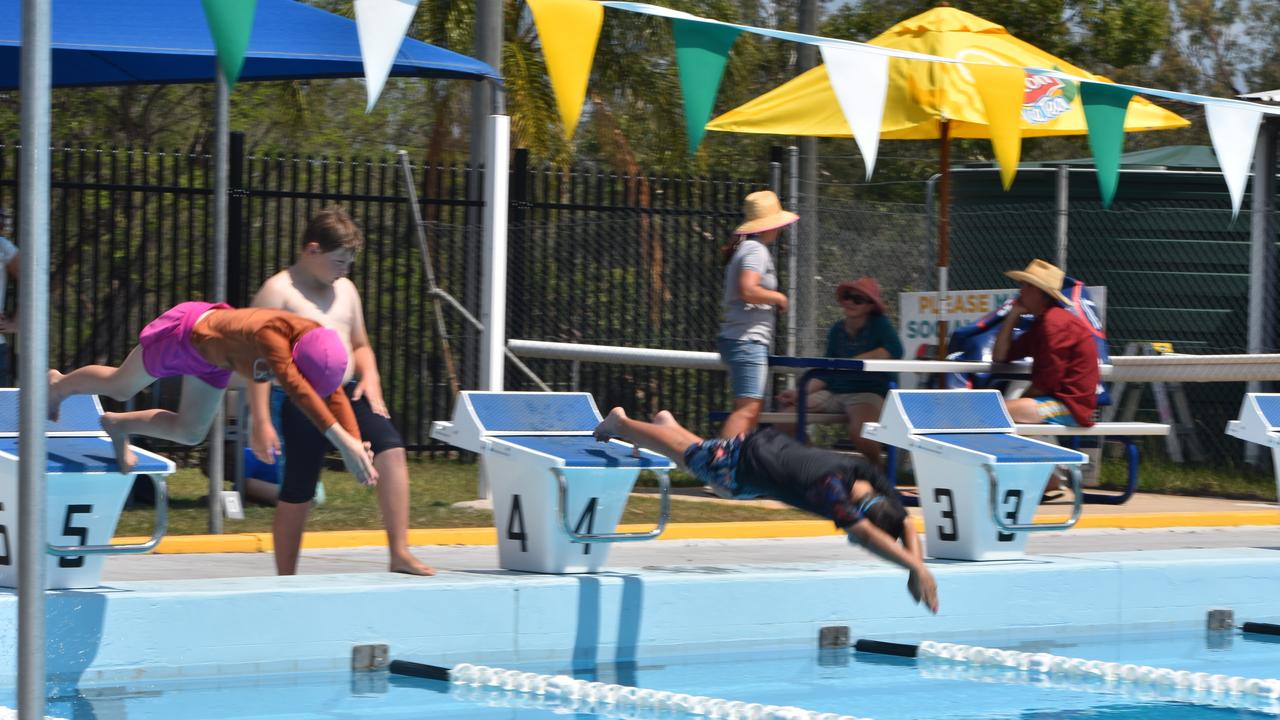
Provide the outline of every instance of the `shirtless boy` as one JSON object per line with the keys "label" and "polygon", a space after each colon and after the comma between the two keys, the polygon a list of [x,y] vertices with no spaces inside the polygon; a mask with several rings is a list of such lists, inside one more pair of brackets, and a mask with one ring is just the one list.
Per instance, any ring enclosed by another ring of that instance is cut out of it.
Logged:
{"label": "shirtless boy", "polygon": [[[321,211],[308,224],[302,236],[300,254],[295,264],[271,277],[262,285],[252,303],[256,307],[284,309],[335,330],[350,352],[352,362],[343,385],[350,398],[363,439],[371,444],[379,480],[377,487],[379,506],[388,539],[391,571],[417,575],[433,575],[434,570],[413,557],[408,546],[409,502],[409,479],[403,440],[390,421],[376,360],[366,330],[360,296],[354,284],[346,276],[363,242],[362,233],[347,213],[338,207]],[[271,420],[270,404],[279,401],[285,464],[273,529],[277,572],[282,575],[295,574],[303,532],[327,448],[323,438],[304,422],[290,399],[279,396],[279,390],[260,385],[250,388],[251,449],[261,462],[272,463],[281,452],[281,441]]]}

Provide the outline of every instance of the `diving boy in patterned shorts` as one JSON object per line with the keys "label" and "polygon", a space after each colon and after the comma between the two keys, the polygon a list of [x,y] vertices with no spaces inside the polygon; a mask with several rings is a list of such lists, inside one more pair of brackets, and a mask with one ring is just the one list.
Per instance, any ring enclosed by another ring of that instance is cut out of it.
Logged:
{"label": "diving boy in patterned shorts", "polygon": [[848,537],[851,543],[861,545],[880,557],[909,571],[908,589],[913,598],[936,614],[938,607],[936,582],[923,561],[922,546],[896,493],[873,463],[866,460],[810,447],[772,429],[755,430],[733,438],[705,440],[680,425],[668,411],[659,412],[652,423],[633,420],[619,407],[612,410],[593,432],[600,442],[616,438],[664,455],[692,473],[719,496],[740,499],[767,496],[832,520]]}

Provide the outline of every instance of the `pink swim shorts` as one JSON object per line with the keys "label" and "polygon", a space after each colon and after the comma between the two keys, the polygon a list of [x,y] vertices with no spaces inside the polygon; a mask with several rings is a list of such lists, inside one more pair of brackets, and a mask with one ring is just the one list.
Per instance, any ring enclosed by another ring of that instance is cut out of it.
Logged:
{"label": "pink swim shorts", "polygon": [[214,309],[232,309],[227,303],[183,302],[170,309],[148,324],[141,332],[139,338],[144,366],[148,374],[158,378],[177,376],[193,376],[218,389],[226,389],[232,372],[207,362],[195,349],[190,342],[192,330],[197,321],[206,311]]}

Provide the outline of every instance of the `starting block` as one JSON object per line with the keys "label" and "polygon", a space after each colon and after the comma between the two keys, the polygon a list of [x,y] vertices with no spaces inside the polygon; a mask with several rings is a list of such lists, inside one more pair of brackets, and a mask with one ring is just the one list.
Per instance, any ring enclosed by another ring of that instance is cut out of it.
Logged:
{"label": "starting block", "polygon": [[[632,446],[615,440],[605,443],[597,442],[591,434],[602,419],[590,393],[497,392],[463,391],[457,396],[452,422],[434,421],[431,437],[480,455],[481,471],[487,473],[493,497],[494,521],[498,532],[499,564],[503,569],[557,574],[598,572],[606,563],[610,543],[658,538],[670,515],[669,471],[676,465],[662,455],[643,450],[633,457]],[[614,532],[641,469],[658,472],[660,496],[659,520],[652,531],[624,533]]]}
{"label": "starting block", "polygon": [[1227,422],[1226,434],[1250,442],[1271,448],[1277,483],[1277,492],[1280,496],[1280,394],[1266,393],[1246,393],[1243,399],[1238,419]]}
{"label": "starting block", "polygon": [[[138,462],[128,474],[119,471],[111,441],[100,427],[101,407],[96,396],[76,395],[63,401],[59,421],[46,423],[46,524],[48,555],[45,572],[46,588],[90,588],[100,586],[104,555],[148,552],[158,544],[166,529],[167,495],[164,477],[174,473],[175,465],[166,458],[133,446]],[[19,423],[19,390],[0,388],[0,587],[17,587]],[[154,533],[146,543],[119,545],[109,543],[137,475],[148,475],[156,488],[156,516]]]}
{"label": "starting block", "polygon": [[[1082,509],[1079,466],[1089,459],[1083,453],[1015,434],[1016,428],[997,390],[890,390],[879,422],[864,424],[863,436],[910,451],[925,519],[927,540],[925,547],[929,557],[966,560],[990,560],[1022,557],[1028,532],[1071,528],[1078,520]],[[1053,469],[1059,465],[1070,465],[1074,510],[1067,522],[1047,524],[1031,522]]]}

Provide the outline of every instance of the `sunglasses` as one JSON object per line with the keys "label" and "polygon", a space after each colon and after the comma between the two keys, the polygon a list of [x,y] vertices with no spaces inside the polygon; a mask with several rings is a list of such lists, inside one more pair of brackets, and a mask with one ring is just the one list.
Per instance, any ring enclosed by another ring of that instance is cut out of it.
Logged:
{"label": "sunglasses", "polygon": [[869,298],[865,296],[852,293],[845,293],[840,296],[841,301],[848,302],[856,305],[873,304],[873,301]]}

